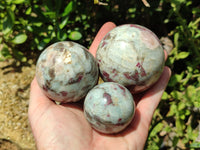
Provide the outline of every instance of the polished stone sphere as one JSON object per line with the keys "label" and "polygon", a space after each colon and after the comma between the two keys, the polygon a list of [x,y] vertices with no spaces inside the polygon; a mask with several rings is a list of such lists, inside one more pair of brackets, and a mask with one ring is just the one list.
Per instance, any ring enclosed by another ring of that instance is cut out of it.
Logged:
{"label": "polished stone sphere", "polygon": [[135,104],[131,92],[123,86],[117,83],[111,82],[105,82],[96,86],[91,90],[90,90],[85,99],[84,104],[84,114],[86,118],[93,128],[102,133],[110,134],[115,133],[117,133],[125,129],[131,122],[134,116],[135,110]]}
{"label": "polished stone sphere", "polygon": [[98,72],[99,72],[97,63],[94,57],[90,54],[86,48],[79,44],[74,42],[68,41],[64,41],[66,42],[61,42],[55,43],[46,48],[41,54],[37,62],[36,69],[36,78],[39,85],[45,94],[51,99],[56,101],[65,103],[68,102],[74,102],[78,101],[84,97],[88,92],[92,88],[97,84],[98,76]]}
{"label": "polished stone sphere", "polygon": [[133,24],[126,24],[117,27],[113,29],[109,32],[106,35],[99,44],[96,56],[99,66],[101,75],[104,81],[116,82],[121,84],[127,87],[132,93],[136,93],[141,92],[147,89],[155,83],[159,78],[163,70],[165,62],[164,51],[160,42],[156,35],[151,31],[145,27],[139,25]]}

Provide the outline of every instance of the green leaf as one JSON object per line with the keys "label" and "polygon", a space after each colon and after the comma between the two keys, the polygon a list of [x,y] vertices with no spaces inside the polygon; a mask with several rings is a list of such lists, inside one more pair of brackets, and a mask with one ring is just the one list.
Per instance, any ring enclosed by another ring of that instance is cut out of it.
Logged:
{"label": "green leaf", "polygon": [[94,0],[94,4],[98,4],[100,2],[98,0]]}
{"label": "green leaf", "polygon": [[196,87],[192,85],[189,85],[186,90],[185,93],[185,97],[186,95],[187,99],[190,99],[192,101],[197,99],[196,94]]}
{"label": "green leaf", "polygon": [[179,140],[179,138],[175,136],[172,141],[173,146],[174,148],[177,144]]}
{"label": "green leaf", "polygon": [[165,19],[164,22],[166,25],[170,20],[169,19]]}
{"label": "green leaf", "polygon": [[165,131],[168,133],[171,132],[172,128],[168,125],[162,130]]}
{"label": "green leaf", "polygon": [[152,135],[150,136],[154,136],[163,129],[163,125],[164,127],[163,123],[158,123],[153,129],[150,134]]}
{"label": "green leaf", "polygon": [[14,22],[15,22],[15,16],[14,12],[10,9],[8,9],[7,12],[10,17],[11,21]]}
{"label": "green leaf", "polygon": [[177,105],[173,103],[172,103],[170,107],[170,109],[167,115],[167,117],[174,116],[177,112]]}
{"label": "green leaf", "polygon": [[35,22],[34,21],[33,26],[40,27],[44,24],[41,22]]}
{"label": "green leaf", "polygon": [[200,142],[193,142],[195,143],[191,143],[189,147],[192,148],[200,148]]}
{"label": "green leaf", "polygon": [[74,2],[72,1],[71,0],[65,8],[63,14],[62,12],[62,16],[66,16],[67,15],[71,12],[73,11],[74,6]]}
{"label": "green leaf", "polygon": [[48,45],[51,40],[51,38],[49,37],[45,38],[42,38],[44,39],[40,41],[37,45],[38,50],[43,50],[47,45],[47,43]]}
{"label": "green leaf", "polygon": [[54,11],[51,11],[47,12],[43,12],[44,16],[49,18],[52,19],[56,19],[56,13]]}
{"label": "green leaf", "polygon": [[27,0],[12,0],[12,3],[16,4],[20,4],[25,2]]}
{"label": "green leaf", "polygon": [[163,101],[164,100],[167,100],[168,98],[168,93],[166,92],[164,92],[162,96]]}
{"label": "green leaf", "polygon": [[69,38],[69,39],[74,40],[80,40],[82,38],[82,34],[80,32],[76,31],[72,31],[71,33],[70,31]]}
{"label": "green leaf", "polygon": [[26,62],[27,60],[27,59],[21,51],[16,50],[12,50],[13,52],[14,57],[22,62]]}
{"label": "green leaf", "polygon": [[184,122],[179,118],[176,118],[175,125],[176,123],[176,130],[178,135],[181,136],[183,135],[184,126]]}
{"label": "green leaf", "polygon": [[30,7],[26,10],[25,14],[27,15],[30,15],[32,11],[32,7]]}
{"label": "green leaf", "polygon": [[182,74],[176,74],[171,77],[168,85],[169,86],[173,87],[174,86],[180,83],[183,78],[184,74],[184,72],[180,73]]}
{"label": "green leaf", "polygon": [[33,30],[32,25],[27,25],[26,28],[28,31],[33,32]]}
{"label": "green leaf", "polygon": [[67,33],[65,32],[68,32],[64,29],[62,30],[58,27],[57,26],[57,31],[56,36],[59,41],[63,41],[67,39]]}
{"label": "green leaf", "polygon": [[183,101],[182,103],[179,103],[178,106],[178,111],[180,111],[184,109],[185,109],[186,105]]}
{"label": "green leaf", "polygon": [[12,55],[11,55],[9,50],[8,49],[7,45],[4,44],[3,47],[0,52],[0,61],[2,61],[6,59],[12,58]]}
{"label": "green leaf", "polygon": [[63,41],[67,39],[67,34],[64,32],[57,32],[57,36],[58,40]]}
{"label": "green leaf", "polygon": [[182,52],[178,53],[179,54],[175,57],[178,59],[184,59],[188,57],[190,53],[188,52]]}
{"label": "green leaf", "polygon": [[13,14],[16,8],[16,5],[12,5],[8,8],[12,11]]}
{"label": "green leaf", "polygon": [[64,28],[68,21],[68,18],[70,17],[65,17],[59,25],[59,28],[62,29]]}
{"label": "green leaf", "polygon": [[178,32],[174,34],[174,41],[175,47],[178,47],[179,39],[179,33]]}
{"label": "green leaf", "polygon": [[15,15],[13,11],[10,10],[12,9],[7,9],[7,16],[4,18],[3,23],[3,34],[5,34],[5,35],[9,33],[12,29],[13,25],[14,27],[15,19]]}
{"label": "green leaf", "polygon": [[27,39],[27,35],[23,33],[20,34],[17,35],[17,37],[16,35],[12,41],[12,43],[16,44],[20,44],[24,43]]}
{"label": "green leaf", "polygon": [[45,41],[40,41],[38,45],[37,46],[38,50],[43,50],[47,44],[48,43],[43,42]]}
{"label": "green leaf", "polygon": [[180,100],[182,97],[183,95],[184,94],[178,91],[174,91],[176,90],[173,91],[169,94],[175,99]]}

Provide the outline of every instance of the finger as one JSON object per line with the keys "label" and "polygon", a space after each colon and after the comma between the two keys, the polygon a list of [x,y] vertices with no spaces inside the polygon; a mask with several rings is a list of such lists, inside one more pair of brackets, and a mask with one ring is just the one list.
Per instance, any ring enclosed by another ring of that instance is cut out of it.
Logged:
{"label": "finger", "polygon": [[30,92],[29,107],[29,112],[34,112],[36,108],[37,109],[38,109],[42,107],[43,108],[52,104],[54,104],[54,102],[50,100],[47,96],[45,96],[38,84],[36,78],[34,78],[31,84]]}
{"label": "finger", "polygon": [[145,139],[147,138],[150,124],[155,110],[157,107],[161,99],[163,93],[167,85],[171,75],[171,70],[167,67],[165,67],[163,72],[160,78],[156,84],[148,90],[139,102],[138,102],[134,118],[128,131],[127,129],[127,132],[131,133],[127,135],[127,138],[130,144],[134,140],[135,136],[135,135],[139,135],[137,141],[138,147],[144,147],[145,143]]}
{"label": "finger", "polygon": [[166,50],[164,50],[165,57],[165,61],[166,61],[168,57],[168,52],[167,54]]}
{"label": "finger", "polygon": [[149,89],[138,103],[137,107],[140,111],[143,118],[146,118],[146,123],[149,124],[151,123],[151,120],[154,112],[158,105],[160,101],[164,91],[167,85],[171,75],[171,70],[167,67],[165,67],[163,72],[160,78],[156,83],[154,86]]}
{"label": "finger", "polygon": [[111,22],[108,22],[104,24],[99,31],[96,36],[94,40],[89,49],[90,53],[95,57],[96,56],[96,52],[99,44],[103,37],[111,30],[117,26],[115,24]]}

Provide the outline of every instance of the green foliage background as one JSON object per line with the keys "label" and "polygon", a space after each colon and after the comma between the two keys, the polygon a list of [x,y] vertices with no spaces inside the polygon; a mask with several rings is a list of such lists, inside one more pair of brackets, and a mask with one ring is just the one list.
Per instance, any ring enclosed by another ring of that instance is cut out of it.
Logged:
{"label": "green foliage background", "polygon": [[145,148],[150,150],[155,149],[189,149],[200,148],[199,124],[200,118],[200,27],[200,1],[196,0],[149,0],[150,7],[145,7],[142,1],[116,0],[106,0],[101,1],[108,4],[107,6],[101,5],[95,5],[92,0],[41,0],[1,0],[0,5],[0,60],[4,61],[8,59],[13,58],[22,65],[26,63],[30,59],[37,60],[38,56],[44,48],[53,43],[58,41],[71,40],[75,41],[89,48],[89,46],[101,26],[108,21],[113,21],[118,25],[128,23],[134,23],[146,26],[158,35],[158,37],[168,37],[173,41],[174,47],[170,54],[166,63],[172,70],[172,76],[158,108],[155,113],[149,132],[149,136]]}

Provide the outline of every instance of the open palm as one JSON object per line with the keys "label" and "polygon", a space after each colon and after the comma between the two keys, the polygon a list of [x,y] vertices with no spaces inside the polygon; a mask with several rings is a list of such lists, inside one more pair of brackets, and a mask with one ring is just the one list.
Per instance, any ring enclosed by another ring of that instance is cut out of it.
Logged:
{"label": "open palm", "polygon": [[[93,130],[85,118],[83,112],[83,106],[82,102],[74,103],[70,103],[61,105],[57,105],[47,97],[43,94],[35,78],[31,85],[29,109],[29,119],[36,142],[38,150],[94,150],[138,150],[143,149],[148,135],[148,131],[154,111],[159,103],[166,86],[170,77],[171,73],[169,68],[165,67],[163,72],[159,80],[155,85],[145,92],[138,95],[134,95],[137,104],[136,106],[136,110],[134,118],[130,125],[123,131],[117,134],[111,135],[105,135]],[[90,52],[95,56],[96,51],[99,43],[106,33],[115,27],[114,23],[108,22],[102,26],[90,48]]]}

